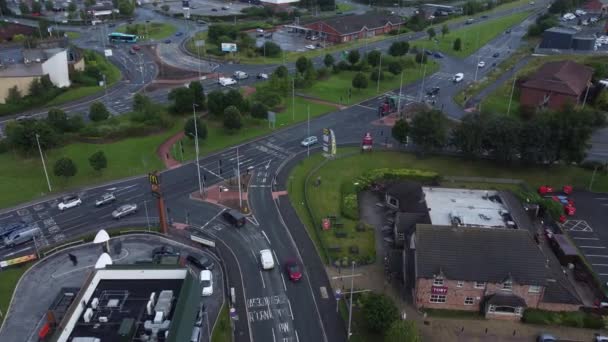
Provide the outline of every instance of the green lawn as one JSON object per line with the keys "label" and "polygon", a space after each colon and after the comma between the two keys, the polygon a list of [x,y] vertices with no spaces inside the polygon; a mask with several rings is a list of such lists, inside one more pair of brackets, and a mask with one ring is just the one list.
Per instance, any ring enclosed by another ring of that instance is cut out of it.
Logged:
{"label": "green lawn", "polygon": [[[342,97],[342,103],[353,104],[360,102],[364,100],[392,90],[398,89],[400,85],[400,75],[394,75],[386,71],[384,72],[385,78],[380,83],[379,91],[377,91],[377,82],[368,78],[368,87],[360,90],[356,89],[352,89],[352,98],[348,99],[348,91],[352,86],[352,79],[357,72],[353,71],[342,71],[338,74],[333,74],[326,80],[316,81],[311,88],[299,91],[317,98],[336,103],[340,103]],[[417,66],[413,69],[404,69],[403,85],[404,87],[408,84],[418,80],[423,77],[424,69]],[[433,74],[439,69],[439,65],[430,58],[426,68],[426,76]],[[369,77],[370,72],[365,73],[365,75]]]}
{"label": "green lawn", "polygon": [[350,11],[354,9],[354,5],[353,5],[349,3],[338,3],[337,6],[337,11],[340,12],[346,12]]}
{"label": "green lawn", "polygon": [[4,317],[8,312],[8,310],[13,293],[18,281],[28,268],[29,269],[34,263],[29,263],[18,266],[11,267],[7,269],[0,271],[0,310],[3,314],[0,318],[0,326],[2,325]]}
{"label": "green lawn", "polygon": [[505,11],[519,7],[523,7],[529,4],[529,0],[518,0],[511,2],[500,5],[488,11],[483,11],[470,16],[458,16],[454,18],[450,19],[438,24],[432,26],[437,30],[439,29],[445,24],[451,25],[450,24],[462,22],[468,19],[468,18],[472,18],[479,19],[481,16],[499,12]]}
{"label": "green lawn", "polygon": [[[183,127],[182,123],[177,123],[172,129],[162,134],[126,139],[117,142],[105,144],[76,143],[46,152],[46,163],[51,181],[53,192],[61,192],[80,186],[89,185],[146,173],[153,170],[161,170],[165,168],[155,152],[160,144]],[[39,156],[36,152],[29,158],[23,158],[14,153],[9,152],[0,154],[0,192],[4,194],[0,199],[0,207],[6,207],[37,198],[48,193],[48,189]],[[54,162],[61,157],[69,157],[76,163],[78,171],[75,176],[67,180],[54,176],[52,171]],[[104,151],[108,161],[108,167],[99,174],[94,171],[89,164],[88,159],[90,155],[99,150]]]}
{"label": "green lawn", "polygon": [[167,38],[175,34],[177,30],[177,28],[171,24],[154,22],[148,23],[142,22],[140,23],[135,23],[118,27],[116,30],[118,32],[126,33],[128,27],[136,27],[136,35],[145,37],[148,39],[157,40]]}
{"label": "green lawn", "polygon": [[79,87],[70,89],[56,97],[52,100],[46,103],[46,106],[55,106],[80,99],[81,98],[95,94],[104,90],[104,87],[96,86],[87,86],[83,87]]}
{"label": "green lawn", "polygon": [[219,313],[218,320],[214,328],[212,333],[211,342],[232,342],[232,328],[228,311],[228,305],[225,303]]}
{"label": "green lawn", "polygon": [[[507,16],[477,24],[464,27],[449,33],[444,36],[441,35],[440,28],[436,29],[437,34],[436,38],[438,42],[436,42],[427,38],[411,42],[409,45],[435,51],[441,51],[448,54],[463,58],[470,55],[486,44],[497,36],[504,33],[506,29],[515,25],[521,22],[531,14],[526,10],[525,12],[518,12]],[[460,51],[453,51],[453,43],[457,38],[461,38],[462,44]]]}
{"label": "green lawn", "polygon": [[69,32],[65,32],[65,33],[69,39],[75,39],[80,38],[81,34],[82,33],[78,32],[68,31]]}
{"label": "green lawn", "polygon": [[[243,142],[265,134],[271,133],[273,129],[268,127],[268,123],[265,121],[246,119],[246,125],[239,132],[232,134],[228,134],[224,129],[221,122],[207,120],[208,135],[206,139],[199,142],[200,155],[203,156],[227,147],[236,145]],[[336,110],[336,107],[316,103],[304,99],[300,97],[295,97],[295,122],[293,119],[292,103],[291,98],[285,99],[285,106],[283,110],[277,113],[276,129],[295,123],[305,121],[307,117],[307,107],[310,106],[310,115],[311,119],[317,116]],[[195,158],[195,152],[194,143],[191,138],[184,138],[182,143],[184,148],[183,160],[191,160]],[[182,160],[182,154],[179,149],[179,143],[172,148],[172,153],[175,159]]]}
{"label": "green lawn", "polygon": [[[482,111],[494,113],[507,114],[510,95],[513,87],[513,77],[511,77],[483,100],[481,104]],[[531,74],[535,71],[543,64],[547,62],[563,60],[570,60],[581,63],[584,63],[592,61],[604,61],[606,57],[596,56],[598,57],[579,55],[554,55],[552,56],[541,56],[535,57],[515,75],[518,78]],[[519,109],[519,91],[517,87],[515,87],[513,98],[510,111],[511,115],[518,113]]]}
{"label": "green lawn", "polygon": [[[324,247],[339,245],[344,246],[342,252],[331,256],[343,256],[348,253],[347,248],[352,245],[358,245],[360,250],[370,251],[374,245],[373,234],[367,235],[368,240],[354,232],[354,221],[342,219],[345,224],[343,230],[349,233],[349,239],[336,239],[333,231],[321,231],[320,226],[321,218],[330,214],[340,214],[340,187],[342,183],[351,181],[366,171],[379,168],[406,168],[433,171],[443,176],[470,176],[521,179],[533,188],[543,184],[558,186],[570,184],[580,188],[587,188],[593,172],[576,167],[557,166],[549,168],[509,167],[486,161],[470,161],[454,157],[430,157],[422,159],[416,158],[414,154],[395,152],[381,152],[377,151],[370,154],[355,153],[355,155],[330,161],[317,171],[311,174],[309,188],[309,205],[314,219],[310,217],[305,205],[304,190],[304,182],[307,176],[324,158],[318,153],[301,162],[290,174],[287,189],[293,205],[316,245],[322,258],[326,260]],[[608,191],[608,174],[596,174],[593,191]],[[337,149],[339,155],[358,151],[357,147]],[[322,187],[315,187],[313,183],[319,175],[322,180]],[[488,183],[476,185],[492,188]],[[504,188],[499,185],[495,185],[496,188]],[[323,240],[323,245],[318,243]]]}

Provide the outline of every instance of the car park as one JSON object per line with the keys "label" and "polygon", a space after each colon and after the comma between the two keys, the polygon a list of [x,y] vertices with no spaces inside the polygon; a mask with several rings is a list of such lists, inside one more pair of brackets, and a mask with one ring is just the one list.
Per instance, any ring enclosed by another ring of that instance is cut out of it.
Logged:
{"label": "car park", "polygon": [[301,280],[302,276],[302,271],[300,266],[296,260],[290,260],[285,263],[285,270],[290,280],[296,282]]}
{"label": "car park", "polygon": [[484,61],[480,61],[478,64],[478,68],[482,68],[485,67],[485,63]]}
{"label": "car park", "polygon": [[267,80],[269,78],[268,74],[264,73],[258,73],[256,76],[257,79]]}
{"label": "car park", "polygon": [[134,214],[137,212],[137,204],[126,204],[119,207],[115,210],[112,213],[112,217],[115,219],[119,219],[129,215]]}
{"label": "car park", "polygon": [[237,80],[241,80],[246,79],[250,76],[248,74],[242,71],[235,71],[233,75],[233,78]]}
{"label": "car park", "polygon": [[244,226],[246,223],[246,217],[238,211],[234,209],[230,209],[225,211],[222,213],[222,218],[235,227],[239,228],[240,227]]}
{"label": "car park", "polygon": [[236,84],[237,82],[236,80],[232,78],[220,77],[219,80],[219,84],[224,87]]}
{"label": "car park", "polygon": [[189,262],[195,266],[201,269],[206,270],[211,270],[214,268],[214,264],[212,260],[206,256],[196,257],[192,255],[188,255],[186,259]]}
{"label": "car park", "polygon": [[259,256],[260,254],[260,263],[263,269],[266,270],[270,270],[274,268],[274,260],[271,249],[265,249],[260,251]]}
{"label": "car park", "polygon": [[454,83],[458,83],[462,81],[464,77],[464,74],[462,73],[458,73],[454,75],[453,79]]}
{"label": "car park", "polygon": [[310,136],[301,141],[301,146],[306,147],[308,147],[318,142],[318,138],[315,136]]}
{"label": "car park", "polygon": [[201,285],[202,289],[202,296],[211,296],[213,293],[213,279],[212,272],[208,270],[202,270],[200,274]]}
{"label": "car park", "polygon": [[60,211],[82,205],[82,200],[76,195],[68,195],[63,197],[61,201],[58,205],[58,208]]}
{"label": "car park", "polygon": [[96,198],[95,205],[97,207],[102,206],[106,204],[112,203],[117,200],[116,199],[115,195],[112,193],[105,193],[102,195],[97,199]]}

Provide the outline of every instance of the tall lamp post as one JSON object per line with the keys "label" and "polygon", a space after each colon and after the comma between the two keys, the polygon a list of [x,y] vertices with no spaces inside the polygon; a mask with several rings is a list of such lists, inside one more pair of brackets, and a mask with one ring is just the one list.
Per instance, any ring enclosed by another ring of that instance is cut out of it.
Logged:
{"label": "tall lamp post", "polygon": [[199,194],[202,199],[203,193],[203,186],[202,186],[200,169],[199,160],[199,153],[198,132],[197,123],[196,110],[197,104],[193,103],[193,115],[195,134],[194,140],[195,140],[196,162],[197,174],[198,178],[199,190]]}
{"label": "tall lamp post", "polygon": [[48,187],[50,193],[52,190],[52,189],[45,162],[44,157],[42,152],[41,147],[39,140],[39,136],[37,133],[35,136],[41,159]]}

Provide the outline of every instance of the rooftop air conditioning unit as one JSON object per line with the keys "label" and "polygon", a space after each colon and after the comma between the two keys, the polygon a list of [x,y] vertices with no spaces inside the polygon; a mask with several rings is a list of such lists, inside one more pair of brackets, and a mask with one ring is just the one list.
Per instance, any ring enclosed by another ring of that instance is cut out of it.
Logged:
{"label": "rooftop air conditioning unit", "polygon": [[97,309],[99,303],[99,299],[98,298],[94,298],[91,303],[91,308],[96,309]]}
{"label": "rooftop air conditioning unit", "polygon": [[93,310],[91,308],[87,308],[84,314],[83,318],[85,322],[86,323],[90,323],[91,319],[93,315]]}

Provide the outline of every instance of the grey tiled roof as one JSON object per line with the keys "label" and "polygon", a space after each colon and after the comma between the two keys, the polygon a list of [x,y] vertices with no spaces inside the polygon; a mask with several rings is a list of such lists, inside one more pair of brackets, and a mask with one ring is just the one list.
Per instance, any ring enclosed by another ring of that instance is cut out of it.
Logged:
{"label": "grey tiled roof", "polygon": [[327,19],[322,21],[324,24],[330,26],[342,35],[358,32],[362,30],[364,26],[369,30],[376,29],[384,26],[388,23],[395,25],[404,24],[404,20],[399,16],[391,15],[367,13],[368,14],[339,16],[337,17]]}
{"label": "grey tiled roof", "polygon": [[545,285],[548,271],[545,265],[545,259],[527,230],[495,229],[463,227],[459,228],[446,226],[418,225],[416,231],[416,273],[418,278],[430,278],[441,273],[448,279],[470,281],[479,281],[497,283],[501,283],[510,277],[514,283],[528,285]]}

